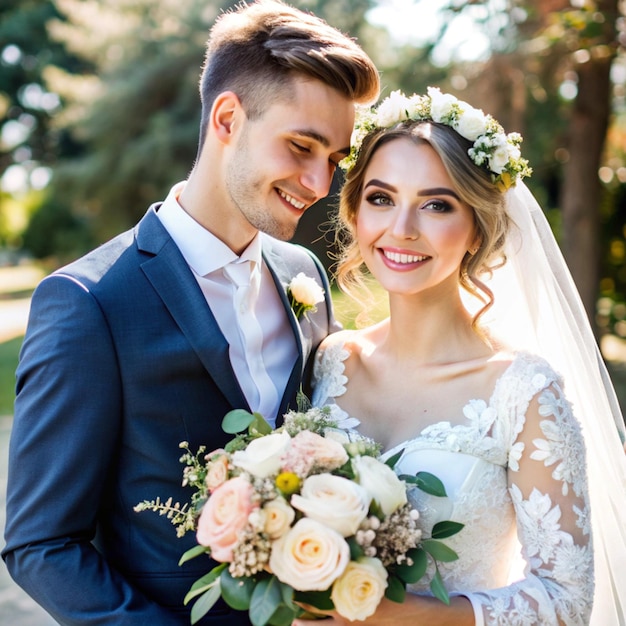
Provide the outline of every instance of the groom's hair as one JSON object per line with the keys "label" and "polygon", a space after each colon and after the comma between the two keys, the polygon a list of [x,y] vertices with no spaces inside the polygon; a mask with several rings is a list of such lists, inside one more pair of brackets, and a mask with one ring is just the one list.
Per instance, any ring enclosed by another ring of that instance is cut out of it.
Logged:
{"label": "groom's hair", "polygon": [[380,84],[378,71],[372,61],[355,41],[318,17],[294,8],[278,0],[257,0],[251,4],[243,3],[219,16],[210,32],[200,86],[202,109],[200,136],[200,150],[203,144],[208,120],[213,103],[217,95],[225,91],[232,91],[237,94],[249,119],[259,118],[270,104],[290,98],[293,77],[316,79],[333,88],[353,102],[367,104],[373,102],[378,96]]}

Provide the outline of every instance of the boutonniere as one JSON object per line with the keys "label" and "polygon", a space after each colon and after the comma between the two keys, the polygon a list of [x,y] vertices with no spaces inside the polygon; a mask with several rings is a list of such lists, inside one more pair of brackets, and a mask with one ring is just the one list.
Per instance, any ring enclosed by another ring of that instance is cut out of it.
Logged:
{"label": "boutonniere", "polygon": [[286,290],[289,301],[297,319],[300,319],[302,315],[306,316],[309,311],[315,312],[317,309],[316,304],[324,301],[324,291],[314,279],[301,272],[295,276],[287,286]]}

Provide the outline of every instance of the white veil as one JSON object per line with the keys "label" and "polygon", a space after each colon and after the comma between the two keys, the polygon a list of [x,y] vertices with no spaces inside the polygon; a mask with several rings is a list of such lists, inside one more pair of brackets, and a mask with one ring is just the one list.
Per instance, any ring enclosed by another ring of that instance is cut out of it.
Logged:
{"label": "white veil", "polygon": [[596,582],[591,626],[626,626],[626,455],[623,447],[624,423],[616,396],[577,290],[547,221],[538,203],[524,184],[519,182],[507,194],[507,211],[515,224],[508,238],[505,250],[507,261],[503,267],[494,270],[492,278],[484,282],[494,291],[495,303],[484,321],[494,335],[513,347],[542,355],[563,376],[565,393],[573,404],[574,412],[581,424],[586,444]]}

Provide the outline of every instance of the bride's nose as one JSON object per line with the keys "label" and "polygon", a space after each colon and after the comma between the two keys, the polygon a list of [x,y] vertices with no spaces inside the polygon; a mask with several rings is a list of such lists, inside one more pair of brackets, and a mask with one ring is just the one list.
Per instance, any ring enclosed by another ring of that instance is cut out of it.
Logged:
{"label": "bride's nose", "polygon": [[419,230],[415,211],[409,208],[405,209],[399,207],[394,216],[390,229],[393,236],[399,239],[404,239],[415,240],[419,238]]}

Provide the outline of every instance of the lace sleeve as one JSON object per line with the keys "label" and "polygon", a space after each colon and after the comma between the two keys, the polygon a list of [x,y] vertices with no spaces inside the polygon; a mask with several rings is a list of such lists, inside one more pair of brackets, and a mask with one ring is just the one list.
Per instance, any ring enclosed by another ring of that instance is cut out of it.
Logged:
{"label": "lace sleeve", "polygon": [[337,342],[322,346],[315,355],[312,379],[313,392],[312,397],[312,405],[321,406],[334,404],[334,399],[344,394],[346,389],[347,378],[344,373],[345,369],[344,361],[350,356],[343,342]]}
{"label": "lace sleeve", "polygon": [[518,536],[527,565],[523,579],[507,587],[468,595],[477,616],[477,624],[519,626],[550,625],[584,625],[589,623],[594,590],[593,569],[584,443],[579,425],[557,379],[547,380],[546,386],[533,396],[525,411],[520,411],[517,426],[513,429],[508,470],[508,484],[515,510]]}

